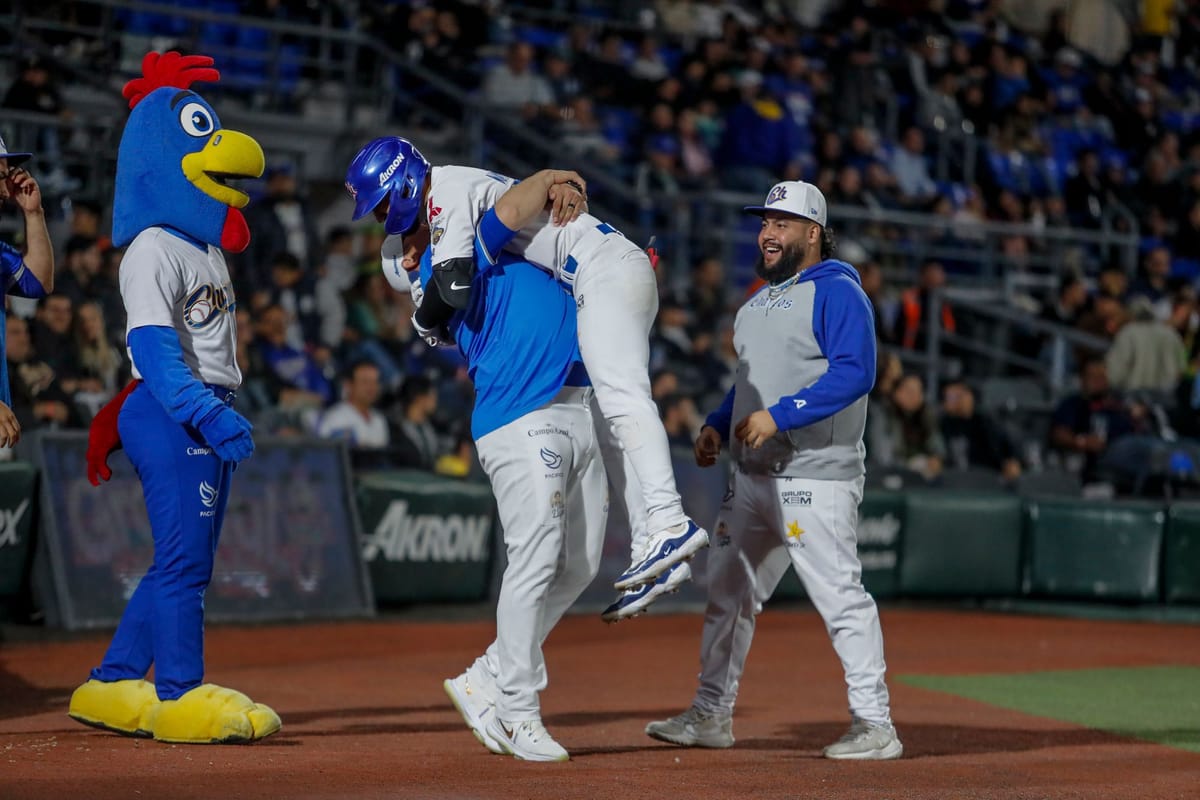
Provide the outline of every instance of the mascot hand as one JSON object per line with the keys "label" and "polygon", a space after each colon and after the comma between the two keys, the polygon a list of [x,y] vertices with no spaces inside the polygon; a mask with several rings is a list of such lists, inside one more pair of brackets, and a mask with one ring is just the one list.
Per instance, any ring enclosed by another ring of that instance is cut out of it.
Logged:
{"label": "mascot hand", "polygon": [[254,452],[254,443],[251,435],[252,425],[246,418],[227,406],[221,405],[207,415],[198,423],[197,428],[206,441],[213,449],[214,453],[224,461],[239,462],[249,457]]}
{"label": "mascot hand", "polygon": [[90,426],[86,459],[88,480],[94,486],[99,486],[102,481],[107,481],[111,478],[112,472],[107,463],[108,457],[114,452],[122,448],[118,426],[119,413],[126,399],[139,382],[133,381],[128,385],[96,414]]}

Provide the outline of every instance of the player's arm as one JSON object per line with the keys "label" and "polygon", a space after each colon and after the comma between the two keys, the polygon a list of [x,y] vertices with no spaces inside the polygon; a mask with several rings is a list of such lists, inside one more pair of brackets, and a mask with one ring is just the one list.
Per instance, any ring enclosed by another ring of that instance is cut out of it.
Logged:
{"label": "player's arm", "polygon": [[703,427],[710,427],[717,431],[722,442],[729,442],[735,393],[735,387],[731,387],[727,393],[719,407],[707,416]]}
{"label": "player's arm", "polygon": [[531,222],[550,205],[552,223],[559,225],[569,223],[586,211],[586,181],[575,171],[547,169],[540,171],[517,183],[507,190],[496,203],[495,208],[499,221],[509,229],[519,230]]}
{"label": "player's arm", "polygon": [[10,171],[7,179],[9,192],[24,214],[26,227],[26,252],[23,259],[25,271],[15,274],[14,293],[29,297],[40,297],[54,290],[54,261],[52,247],[46,223],[39,186],[34,178],[26,170],[15,168]]}
{"label": "player's arm", "polygon": [[781,397],[776,404],[767,409],[780,431],[804,427],[836,414],[869,392],[874,384],[876,360],[876,343],[870,302],[849,278],[837,278],[820,288],[814,305],[814,335],[828,362],[828,370],[812,384],[793,395]]}

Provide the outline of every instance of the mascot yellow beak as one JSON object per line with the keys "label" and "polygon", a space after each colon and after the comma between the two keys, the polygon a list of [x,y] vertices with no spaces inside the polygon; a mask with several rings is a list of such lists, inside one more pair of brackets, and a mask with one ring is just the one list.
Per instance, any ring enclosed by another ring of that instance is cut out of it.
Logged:
{"label": "mascot yellow beak", "polygon": [[249,195],[224,183],[228,178],[256,178],[262,175],[265,167],[265,158],[261,147],[256,140],[245,134],[234,130],[222,129],[215,131],[201,151],[187,154],[181,161],[182,170],[189,181],[205,194],[226,205],[236,208],[243,208],[249,201]]}

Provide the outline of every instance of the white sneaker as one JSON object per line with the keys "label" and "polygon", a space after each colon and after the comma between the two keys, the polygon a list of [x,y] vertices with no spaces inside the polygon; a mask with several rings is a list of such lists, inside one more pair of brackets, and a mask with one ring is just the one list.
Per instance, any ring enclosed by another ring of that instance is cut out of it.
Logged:
{"label": "white sneaker", "polygon": [[688,519],[676,526],[656,532],[649,537],[644,552],[639,554],[640,558],[627,569],[614,583],[614,588],[621,591],[652,581],[676,563],[689,560],[700,550],[709,545],[709,535],[692,520]]}
{"label": "white sneaker", "polygon": [[825,747],[823,753],[826,758],[842,760],[888,760],[900,758],[903,753],[903,746],[892,724],[870,723],[855,717],[847,733],[835,743]]}
{"label": "white sneaker", "polygon": [[731,747],[735,742],[732,732],[732,715],[708,712],[693,706],[681,714],[666,720],[648,723],[644,732],[652,738],[687,747],[724,748]]}
{"label": "white sneaker", "polygon": [[487,732],[505,752],[523,760],[539,762],[569,761],[569,753],[551,737],[540,719],[528,720],[510,723],[493,715],[487,724]]}
{"label": "white sneaker", "polygon": [[442,687],[478,741],[495,754],[505,754],[505,750],[487,731],[487,722],[496,716],[494,698],[482,687],[475,686],[469,681],[467,671],[455,678],[445,680]]}
{"label": "white sneaker", "polygon": [[692,577],[690,566],[686,563],[678,563],[669,569],[652,582],[633,587],[624,592],[607,608],[601,614],[602,620],[610,623],[633,617],[644,612],[655,600],[664,595],[678,591],[679,587]]}

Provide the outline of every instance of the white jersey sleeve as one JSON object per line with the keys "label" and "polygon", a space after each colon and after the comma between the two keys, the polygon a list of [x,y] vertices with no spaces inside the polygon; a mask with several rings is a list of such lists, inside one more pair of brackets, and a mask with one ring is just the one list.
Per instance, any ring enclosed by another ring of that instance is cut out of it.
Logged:
{"label": "white jersey sleeve", "polygon": [[[178,335],[185,361],[195,376],[202,382],[234,389],[241,384],[241,373],[236,362],[236,303],[226,263],[220,249],[209,246],[202,249],[160,228],[148,228],[137,235],[129,246],[120,266],[119,285],[127,316],[126,334],[140,327],[157,326],[173,328]],[[131,350],[129,356],[135,378],[143,378]]]}
{"label": "white jersey sleeve", "polygon": [[469,167],[447,166],[433,168],[428,199],[427,217],[430,228],[431,261],[435,265],[462,258],[474,259],[476,231],[481,218],[516,181],[512,177]]}

